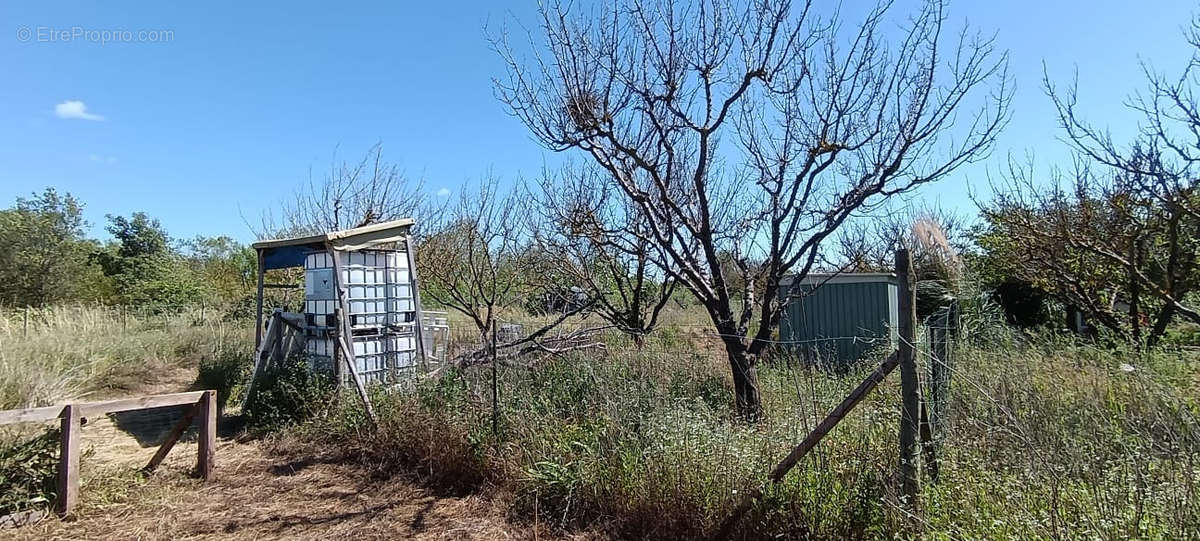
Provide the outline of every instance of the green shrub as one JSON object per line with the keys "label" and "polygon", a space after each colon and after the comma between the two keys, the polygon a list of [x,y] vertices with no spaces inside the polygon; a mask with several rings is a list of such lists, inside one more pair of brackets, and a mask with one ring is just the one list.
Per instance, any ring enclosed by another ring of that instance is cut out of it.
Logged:
{"label": "green shrub", "polygon": [[222,347],[216,349],[208,355],[202,357],[197,370],[197,378],[193,387],[206,390],[211,389],[216,390],[219,409],[223,412],[233,399],[240,399],[245,385],[248,381],[252,368],[248,361],[250,356],[243,348]]}
{"label": "green shrub", "polygon": [[254,393],[243,407],[250,427],[262,430],[274,430],[306,421],[327,410],[331,403],[336,389],[333,379],[327,375],[311,370],[306,359],[301,356],[294,356],[265,370],[256,382]]}
{"label": "green shrub", "polygon": [[50,429],[33,438],[13,438],[0,440],[0,515],[21,511],[35,506],[47,504],[55,498],[60,434],[59,429]]}

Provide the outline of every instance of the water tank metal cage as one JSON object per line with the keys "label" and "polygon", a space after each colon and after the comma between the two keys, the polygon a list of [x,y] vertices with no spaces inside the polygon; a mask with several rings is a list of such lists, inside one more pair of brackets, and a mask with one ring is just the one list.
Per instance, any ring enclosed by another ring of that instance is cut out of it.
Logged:
{"label": "water tank metal cage", "polygon": [[[301,353],[312,369],[333,374],[341,383],[352,382],[361,390],[367,384],[393,385],[412,380],[415,375],[444,360],[449,329],[444,313],[423,312],[421,304],[411,234],[412,220],[398,220],[364,227],[303,237],[255,242],[259,262],[257,308],[255,370],[246,395],[252,394],[255,381],[268,366]],[[304,301],[300,313],[274,309],[264,323],[264,288],[295,286],[263,283],[267,270],[302,267],[304,274]]]}

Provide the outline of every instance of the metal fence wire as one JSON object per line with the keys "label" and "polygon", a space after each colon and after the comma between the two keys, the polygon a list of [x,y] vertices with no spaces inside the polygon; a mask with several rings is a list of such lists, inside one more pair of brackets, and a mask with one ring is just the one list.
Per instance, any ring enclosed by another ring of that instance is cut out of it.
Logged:
{"label": "metal fence wire", "polygon": [[926,317],[923,323],[923,342],[928,353],[927,398],[929,407],[930,424],[935,433],[941,433],[944,424],[946,408],[950,394],[951,379],[955,366],[955,353],[959,327],[959,309],[957,302],[943,307]]}

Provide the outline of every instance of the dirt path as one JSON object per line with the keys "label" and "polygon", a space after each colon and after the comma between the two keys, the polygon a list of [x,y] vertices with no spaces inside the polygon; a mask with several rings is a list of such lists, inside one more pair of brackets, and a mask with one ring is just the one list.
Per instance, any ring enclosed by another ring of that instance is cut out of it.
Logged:
{"label": "dirt path", "polygon": [[[456,497],[440,496],[401,479],[369,480],[357,469],[317,456],[271,456],[261,444],[223,441],[218,444],[218,478],[207,484],[186,476],[195,451],[182,452],[168,460],[165,470],[145,482],[130,478],[95,479],[83,486],[81,511],[78,519],[66,521],[49,518],[38,524],[0,532],[0,537],[19,539],[327,539],[345,537],[355,539],[552,539],[556,536],[507,522],[499,505],[477,496]],[[126,494],[109,486],[122,481],[130,485]]]}
{"label": "dirt path", "polygon": [[330,539],[562,539],[531,527],[508,522],[501,505],[476,495],[461,497],[441,496],[400,477],[380,480],[368,478],[361,469],[318,454],[293,451],[278,444],[218,439],[216,480],[206,483],[189,476],[197,455],[194,437],[177,445],[157,472],[147,480],[135,472],[155,453],[157,440],[179,419],[179,413],[166,408],[124,417],[114,416],[90,420],[83,430],[82,485],[78,517],[65,521],[50,517],[35,525],[0,531],[0,539]]}

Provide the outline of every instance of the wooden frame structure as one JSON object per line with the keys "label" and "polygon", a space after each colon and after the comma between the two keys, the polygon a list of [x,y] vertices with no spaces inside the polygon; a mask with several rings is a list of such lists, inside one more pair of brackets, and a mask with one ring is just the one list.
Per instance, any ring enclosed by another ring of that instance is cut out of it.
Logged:
{"label": "wooden frame structure", "polygon": [[115,413],[180,405],[192,405],[168,434],[151,460],[141,471],[148,474],[156,469],[196,417],[200,418],[196,475],[205,480],[212,480],[214,471],[217,411],[217,394],[215,389],[126,399],[0,411],[0,425],[19,423],[42,422],[61,419],[61,436],[57,488],[58,494],[55,509],[60,516],[69,516],[78,502],[79,494],[79,478],[80,440],[82,428],[89,418]]}
{"label": "wooden frame structure", "polygon": [[414,256],[415,248],[410,231],[415,222],[410,219],[401,219],[352,229],[293,238],[258,241],[251,246],[257,251],[256,347],[254,375],[247,389],[247,400],[253,394],[256,380],[266,368],[291,353],[297,335],[303,336],[305,315],[275,310],[264,327],[264,291],[269,288],[294,286],[265,283],[265,275],[268,270],[303,266],[306,256],[316,253],[327,253],[332,262],[337,307],[334,312],[338,330],[334,338],[333,371],[339,383],[352,382],[372,421],[375,417],[361,376],[358,372],[348,287],[343,278],[343,266],[337,254],[397,245],[406,254],[415,317],[413,328],[417,358],[422,368],[427,368],[430,354],[423,332],[424,317]]}

